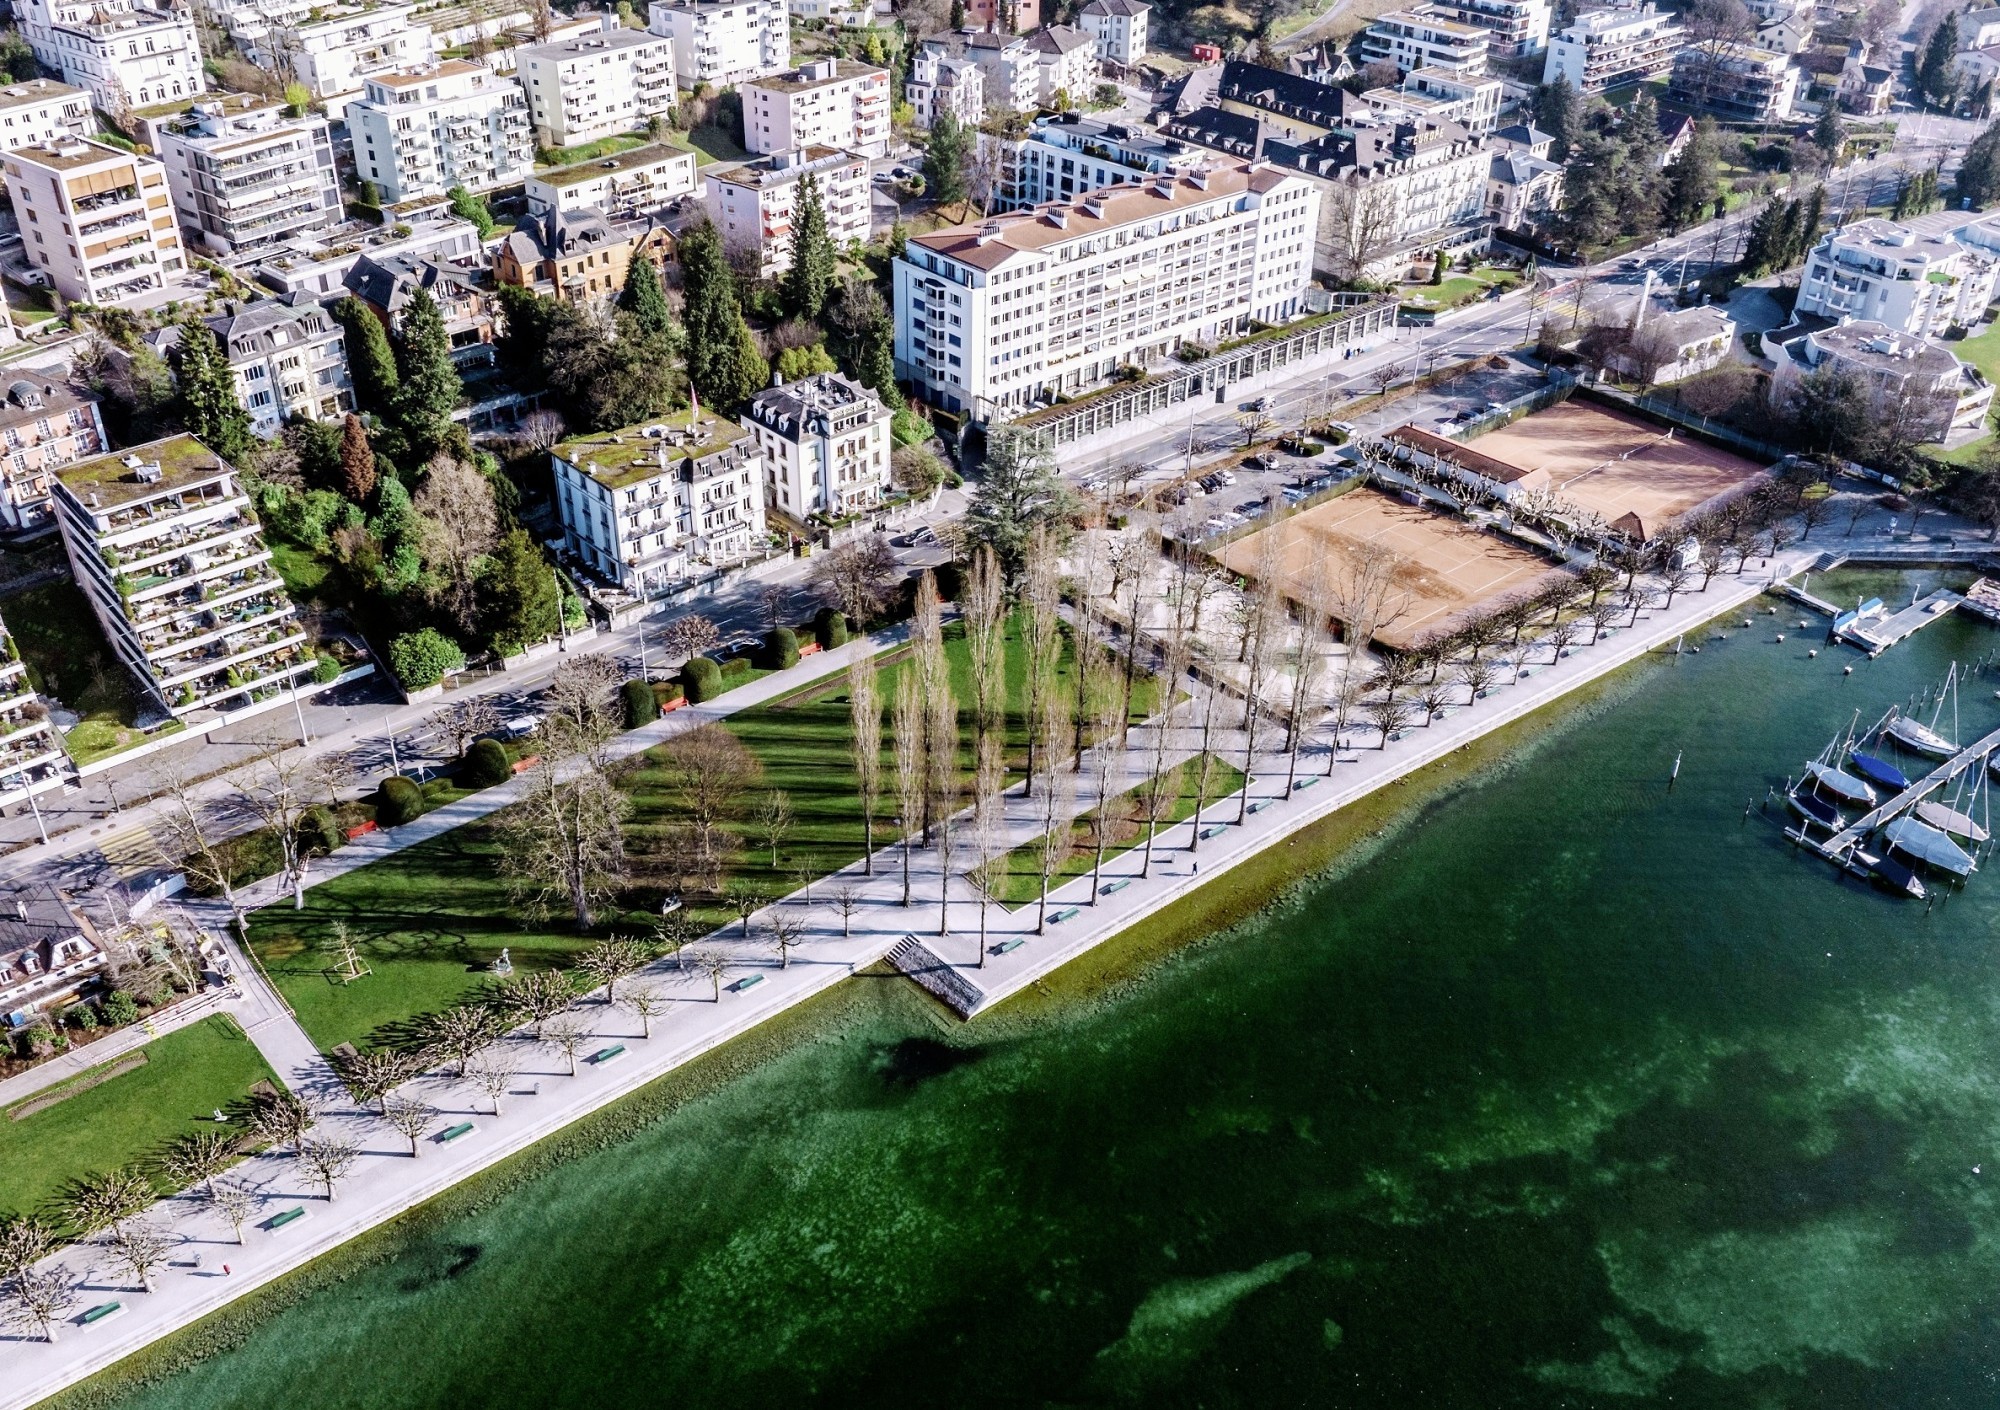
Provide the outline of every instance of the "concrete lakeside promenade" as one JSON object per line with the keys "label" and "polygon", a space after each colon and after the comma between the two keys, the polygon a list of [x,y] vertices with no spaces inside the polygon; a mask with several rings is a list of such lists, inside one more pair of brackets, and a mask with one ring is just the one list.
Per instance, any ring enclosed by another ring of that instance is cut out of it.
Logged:
{"label": "concrete lakeside promenade", "polygon": [[[80,1291],[52,1346],[18,1323],[0,1341],[0,1410],[31,1405],[274,1280],[815,996],[917,936],[976,987],[980,1013],[1297,830],[1743,604],[1817,559],[1820,546],[1808,543],[1751,576],[1718,576],[1706,591],[1682,592],[1671,609],[1642,612],[1638,623],[1554,662],[1538,661],[1526,677],[1378,749],[1362,748],[1317,785],[1284,801],[1285,756],[1266,752],[1249,786],[1259,810],[1200,844],[1198,877],[1185,850],[1192,823],[1161,830],[1151,877],[1140,881],[1143,845],[1107,863],[1105,879],[1128,884],[1090,905],[1088,875],[1052,890],[1050,912],[1077,906],[1077,914],[1036,936],[1037,906],[989,907],[986,964],[977,968],[978,903],[960,874],[971,858],[962,848],[949,884],[949,935],[939,938],[937,849],[914,851],[914,905],[903,907],[900,844],[881,849],[872,879],[856,864],[751,919],[751,940],[733,923],[703,943],[729,952],[732,965],[719,986],[666,960],[621,985],[647,984],[667,1003],[645,1040],[635,1015],[592,997],[575,1010],[592,1028],[573,1077],[563,1056],[517,1032],[493,1054],[517,1070],[499,1115],[464,1082],[434,1073],[404,1087],[437,1108],[419,1158],[371,1112],[357,1110],[316,1049],[253,969],[241,975],[251,1005],[279,1005],[245,1024],[287,1083],[327,1104],[320,1130],[352,1139],[363,1153],[330,1202],[291,1155],[253,1155],[231,1174],[262,1197],[241,1246],[201,1199],[176,1196],[148,1216],[182,1242],[151,1293],[141,1292],[102,1242],[76,1246],[50,1259],[79,1279]],[[683,711],[621,738],[635,752],[696,721],[795,691],[839,668],[838,652],[805,662],[800,678],[755,681],[756,697]],[[758,922],[778,906],[808,918],[808,939],[782,967]],[[1150,727],[1139,729],[1105,790],[1123,792],[1152,768]],[[1039,803],[1010,794],[1002,851],[1040,834]],[[859,895],[850,934],[830,898],[845,883]],[[1203,823],[1234,823],[1235,795],[1210,806]],[[1240,760],[1242,734],[1218,731],[1217,750]],[[1085,768],[1070,816],[1095,806]],[[114,1301],[121,1311],[82,1327],[82,1312]],[[1325,753],[1309,751],[1299,777],[1325,772]],[[283,904],[290,894],[269,886],[256,900]],[[312,884],[352,869],[321,865]],[[1005,954],[992,953],[1011,939],[1023,942]],[[873,641],[840,650],[883,649]]]}

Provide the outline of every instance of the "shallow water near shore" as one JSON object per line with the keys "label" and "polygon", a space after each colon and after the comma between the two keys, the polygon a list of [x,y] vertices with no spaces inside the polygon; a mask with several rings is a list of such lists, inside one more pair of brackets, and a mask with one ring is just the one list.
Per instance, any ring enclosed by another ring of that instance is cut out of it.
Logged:
{"label": "shallow water near shore", "polygon": [[[1820,640],[1758,610],[1758,626],[1633,675],[1605,705],[1544,733],[1522,757],[1424,807],[1360,861],[1213,941],[1185,948],[1115,985],[1057,977],[1052,995],[968,1027],[948,1023],[900,981],[860,981],[821,1009],[815,1032],[609,1148],[546,1172],[267,1321],[238,1348],[122,1399],[143,1407],[970,1405],[1910,1407],[1992,1405],[2000,1345],[1990,1291],[2000,1283],[2000,865],[1930,907],[1891,899],[1796,851],[1757,802],[1862,711],[1863,723],[2000,645],[2000,632],[1954,617],[1871,661]],[[1960,692],[1965,736],[2000,725],[1990,675]]]}

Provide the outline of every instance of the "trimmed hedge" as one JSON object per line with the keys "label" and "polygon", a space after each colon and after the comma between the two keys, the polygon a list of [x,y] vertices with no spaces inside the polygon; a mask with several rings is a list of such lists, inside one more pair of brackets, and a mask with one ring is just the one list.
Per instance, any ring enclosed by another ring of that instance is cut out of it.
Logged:
{"label": "trimmed hedge", "polygon": [[626,728],[631,729],[656,721],[659,717],[659,704],[649,683],[639,680],[629,680],[622,687]]}
{"label": "trimmed hedge", "polygon": [[736,657],[720,666],[720,675],[723,680],[734,681],[749,675],[752,669],[752,663],[748,657]]}
{"label": "trimmed hedge", "polygon": [[767,633],[764,640],[766,654],[771,669],[782,670],[797,664],[800,659],[798,637],[791,628],[779,627]]}
{"label": "trimmed hedge", "polygon": [[313,806],[300,815],[297,826],[297,836],[301,852],[311,856],[328,856],[344,842],[344,834],[331,810],[324,806]]}
{"label": "trimmed hedge", "polygon": [[712,699],[721,692],[721,669],[713,659],[705,656],[696,656],[689,659],[684,665],[681,672],[681,681],[687,700],[692,704],[700,704]]}
{"label": "trimmed hedge", "polygon": [[407,778],[398,775],[385,778],[379,786],[376,808],[376,822],[382,827],[394,827],[414,820],[424,812],[425,806],[423,795],[417,784]]}
{"label": "trimmed hedge", "polygon": [[829,650],[844,645],[850,636],[845,616],[836,608],[829,606],[821,608],[814,618],[813,627],[815,638],[823,649]]}
{"label": "trimmed hedge", "polygon": [[489,737],[476,740],[466,752],[459,771],[465,785],[472,788],[487,788],[506,781],[513,773],[505,747],[497,740]]}

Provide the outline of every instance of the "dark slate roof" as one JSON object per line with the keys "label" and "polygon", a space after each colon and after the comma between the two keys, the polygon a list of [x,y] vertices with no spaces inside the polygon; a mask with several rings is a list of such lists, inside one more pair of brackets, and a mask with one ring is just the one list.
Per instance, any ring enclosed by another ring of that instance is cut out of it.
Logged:
{"label": "dark slate roof", "polygon": [[1511,125],[1495,133],[1495,139],[1511,142],[1524,146],[1532,146],[1554,141],[1552,135],[1535,127],[1530,123]]}
{"label": "dark slate roof", "polygon": [[434,290],[445,283],[469,291],[477,291],[478,283],[474,276],[441,261],[429,259],[420,260],[401,255],[378,258],[364,254],[343,279],[344,287],[363,301],[392,314],[401,310],[418,288]]}
{"label": "dark slate roof", "polygon": [[39,947],[84,933],[83,922],[51,884],[24,881],[0,884],[0,953],[12,954],[31,947]]}
{"label": "dark slate roof", "polygon": [[1343,88],[1319,83],[1301,75],[1236,60],[1225,61],[1217,90],[1218,100],[1234,101],[1322,126],[1335,126],[1352,111],[1365,110],[1366,105]]}
{"label": "dark slate roof", "polygon": [[873,391],[839,373],[818,373],[765,389],[752,398],[749,410],[750,417],[792,439],[797,439],[796,428],[803,426],[816,429],[823,425],[828,414],[865,407],[869,414],[886,413],[886,408]]}
{"label": "dark slate roof", "polygon": [[1095,36],[1082,29],[1063,25],[1051,25],[1030,36],[1029,43],[1036,52],[1059,55],[1086,48],[1094,48],[1096,44]]}

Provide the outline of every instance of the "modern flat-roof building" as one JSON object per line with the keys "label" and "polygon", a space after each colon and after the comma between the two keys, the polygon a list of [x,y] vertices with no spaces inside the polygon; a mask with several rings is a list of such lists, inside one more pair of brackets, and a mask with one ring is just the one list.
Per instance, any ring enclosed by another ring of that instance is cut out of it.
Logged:
{"label": "modern flat-roof building", "polygon": [[1672,70],[1685,37],[1675,14],[1659,12],[1649,5],[1588,11],[1550,38],[1542,82],[1564,81],[1585,94],[1600,94],[1610,88],[1663,77]]}
{"label": "modern flat-roof building", "polygon": [[118,115],[131,108],[201,94],[206,86],[192,10],[181,4],[146,5],[135,0],[20,0],[14,11],[35,57],[46,68],[61,74],[64,82],[89,92],[95,106]]}
{"label": "modern flat-roof building", "polygon": [[1025,137],[1013,139],[982,133],[979,142],[996,150],[998,158],[997,204],[1004,209],[1020,209],[1054,201],[1069,200],[1080,193],[1127,183],[1137,183],[1156,175],[1189,171],[1216,160],[1214,154],[1176,138],[1075,113],[1059,113],[1038,118]]}
{"label": "modern flat-roof building", "polygon": [[0,158],[29,261],[46,272],[65,299],[111,305],[147,290],[165,287],[167,279],[184,272],[184,257],[164,167],[160,162],[96,142],[64,137],[49,143],[12,150]]}
{"label": "modern flat-roof building", "polygon": [[905,87],[905,100],[911,107],[917,127],[927,130],[947,111],[963,124],[976,127],[985,114],[985,71],[970,57],[952,54],[941,40],[926,39],[912,53],[909,77]]}
{"label": "modern flat-roof building", "polygon": [[1733,122],[1760,123],[1782,120],[1791,114],[1799,73],[1788,54],[1739,44],[1682,47],[1675,59],[1667,98],[1675,104]]}
{"label": "modern flat-roof building", "polygon": [[1489,136],[1496,130],[1505,86],[1499,79],[1484,77],[1463,77],[1438,69],[1417,69],[1408,74],[1398,88],[1369,89],[1360,96],[1372,112],[1392,119],[1456,123],[1476,136]]}
{"label": "modern flat-roof building", "polygon": [[1099,59],[1128,68],[1147,55],[1149,44],[1149,19],[1151,7],[1142,0],[1087,0],[1077,14],[1077,25],[1094,36]]}
{"label": "modern flat-roof building", "polygon": [[161,707],[179,718],[206,719],[275,705],[314,668],[307,637],[262,539],[260,526],[235,469],[191,436],[178,435],[64,467],[57,475],[53,497],[72,571],[118,656]]}
{"label": "modern flat-roof building", "polygon": [[434,60],[431,28],[414,18],[416,6],[410,3],[335,4],[294,11],[275,23],[265,18],[260,7],[243,7],[231,13],[231,28],[251,61],[273,72],[294,74],[336,121],[344,117],[346,106],[361,95],[368,79],[426,66]]}
{"label": "modern flat-roof building", "polygon": [[675,69],[683,85],[691,87],[702,82],[719,88],[785,70],[791,66],[789,17],[785,0],[660,0],[649,9],[648,31],[672,38]]}
{"label": "modern flat-roof building", "polygon": [[683,411],[644,425],[570,439],[553,448],[557,505],[568,547],[595,573],[635,596],[649,599],[751,558],[765,539],[764,497],[756,448],[749,432],[712,414]]}
{"label": "modern flat-roof building", "polygon": [[406,233],[368,223],[351,222],[288,241],[255,257],[254,278],[280,294],[306,292],[338,298],[347,274],[364,258],[425,260],[438,259],[448,263],[482,261],[484,251],[475,226],[457,216],[410,217]]}
{"label": "modern flat-roof building", "polygon": [[1305,178],[1261,164],[1236,163],[1089,193],[1078,199],[913,237],[894,266],[895,370],[929,401],[979,421],[1108,382],[1123,367],[1158,362],[1187,342],[1214,343],[1248,329],[1252,322],[1281,324],[1300,312],[1311,273],[1320,194]]}
{"label": "modern flat-roof building", "polygon": [[362,98],[348,105],[347,119],[353,138],[357,173],[377,184],[386,203],[443,194],[455,185],[479,190],[518,181],[532,171],[534,147],[526,100],[520,85],[468,61],[451,60],[433,67],[368,79]]}
{"label": "modern flat-roof building", "polygon": [[1808,255],[1798,284],[1797,314],[1870,321],[1918,338],[1938,338],[1954,325],[1969,328],[1978,322],[1994,297],[1998,267],[1992,251],[1968,246],[1950,234],[1922,234],[1882,218],[1866,218],[1826,233]]}
{"label": "modern flat-roof building", "polygon": [[1959,442],[1984,432],[1994,396],[1994,386],[1972,365],[1963,363],[1944,348],[1872,321],[1843,323],[1790,339],[1778,349],[1770,391],[1772,405],[1782,411],[1789,406],[1800,383],[1815,371],[1830,367],[1852,374],[1867,385],[1875,424],[1895,427],[1912,441]]}
{"label": "modern flat-roof building", "polygon": [[0,518],[11,531],[39,528],[50,519],[50,481],[54,472],[64,465],[102,453],[109,447],[97,399],[45,376],[21,375],[6,383],[0,406],[0,509]]}
{"label": "modern flat-roof building", "polygon": [[591,209],[613,219],[652,214],[697,190],[697,159],[692,152],[666,145],[649,145],[597,160],[537,172],[526,179],[525,191],[531,216]]}
{"label": "modern flat-roof building", "polygon": [[744,107],[745,145],[751,153],[767,154],[821,144],[878,158],[886,153],[890,134],[890,84],[887,70],[847,60],[822,57],[788,72],[747,82],[740,87]]}
{"label": "modern flat-roof building", "polygon": [[85,137],[95,130],[91,96],[86,90],[47,79],[35,79],[0,87],[0,151],[50,142],[63,137]]}
{"label": "modern flat-roof building", "polygon": [[[73,774],[62,739],[27,675],[26,667],[11,633],[0,622],[0,809],[11,807],[66,783]],[[10,1007],[0,998],[0,1008]]]}
{"label": "modern flat-roof building", "polygon": [[544,146],[559,147],[582,143],[644,127],[649,118],[669,114],[677,100],[671,39],[662,35],[624,30],[604,30],[561,42],[525,47],[516,55],[516,73],[526,93],[530,117],[538,139]]}
{"label": "modern flat-roof building", "polygon": [[987,109],[1011,112],[1031,112],[1039,106],[1042,77],[1040,56],[1026,38],[1004,33],[982,31],[965,33],[966,56],[982,69],[984,102]]}
{"label": "modern flat-roof building", "polygon": [[1489,30],[1425,10],[1399,10],[1382,15],[1363,31],[1360,52],[1364,62],[1393,62],[1404,75],[1419,68],[1435,68],[1465,77],[1485,74],[1490,43]]}
{"label": "modern flat-roof building", "polygon": [[1089,101],[1100,75],[1096,39],[1088,31],[1065,25],[1050,25],[1027,37],[1037,68],[1037,102],[1044,107],[1077,106]]}
{"label": "modern flat-roof building", "polygon": [[836,521],[880,504],[891,484],[892,413],[875,392],[838,373],[819,373],[763,390],[753,397],[741,420],[761,455],[766,506],[798,524],[815,515]]}
{"label": "modern flat-roof building", "polygon": [[176,213],[186,234],[218,257],[252,252],[330,227],[345,219],[327,121],[313,112],[290,118],[283,102],[244,94],[213,95],[177,105],[171,114],[152,109],[135,115],[138,134],[164,163]]}
{"label": "modern flat-roof building", "polygon": [[712,172],[706,176],[707,197],[726,249],[759,253],[762,277],[773,277],[790,268],[792,220],[799,183],[810,175],[816,181],[829,235],[836,245],[869,239],[871,218],[868,162],[864,157],[824,146],[814,146],[776,154],[720,174]]}
{"label": "modern flat-roof building", "polygon": [[1489,31],[1489,55],[1501,57],[1522,57],[1542,52],[1547,47],[1552,12],[1548,0],[1429,0],[1425,10]]}

